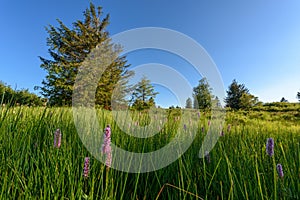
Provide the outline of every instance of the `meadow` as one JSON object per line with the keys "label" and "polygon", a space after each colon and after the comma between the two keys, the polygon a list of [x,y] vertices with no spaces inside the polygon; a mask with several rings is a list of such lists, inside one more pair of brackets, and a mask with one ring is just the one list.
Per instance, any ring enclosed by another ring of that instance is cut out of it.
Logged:
{"label": "meadow", "polygon": [[[106,166],[93,157],[85,147],[77,133],[72,114],[72,108],[19,107],[0,106],[0,199],[137,199],[141,200],[158,199],[300,199],[300,142],[299,104],[292,107],[279,107],[274,105],[250,111],[227,112],[222,135],[208,157],[198,158],[199,150],[209,125],[209,117],[202,112],[195,127],[191,127],[197,134],[192,144],[180,158],[168,166],[153,172],[141,173],[129,173],[111,169],[107,170]],[[99,108],[97,111],[101,128],[105,128],[107,124],[111,125],[113,143],[133,151],[141,151],[139,147],[143,146],[142,151],[151,151],[158,149],[165,145],[171,140],[178,125],[176,118],[177,112],[169,112],[165,122],[159,134],[147,139],[134,139],[128,136],[119,129],[113,120],[111,112]],[[267,138],[274,138],[274,155],[270,156],[266,151]],[[54,133],[59,128],[62,134],[60,148],[54,146]],[[85,157],[90,157],[88,176],[83,176]],[[141,123],[148,120],[146,115],[134,113],[133,117]],[[283,177],[277,171],[276,165],[281,163],[283,171]],[[185,127],[178,127],[184,132]],[[197,113],[192,113],[196,117]]]}

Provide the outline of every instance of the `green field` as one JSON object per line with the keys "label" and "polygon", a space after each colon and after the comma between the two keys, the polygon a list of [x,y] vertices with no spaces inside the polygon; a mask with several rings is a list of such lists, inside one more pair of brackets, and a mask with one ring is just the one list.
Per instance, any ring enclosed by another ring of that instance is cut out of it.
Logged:
{"label": "green field", "polygon": [[[87,150],[80,140],[75,127],[71,108],[15,107],[0,107],[0,199],[147,199],[281,199],[300,199],[300,149],[299,144],[300,138],[299,103],[290,107],[280,107],[272,105],[251,111],[227,112],[224,134],[218,141],[215,147],[210,153],[210,162],[197,156],[205,134],[201,129],[208,130],[208,120],[201,112],[201,117],[195,127],[188,127],[197,132],[196,138],[188,150],[178,160],[167,167],[156,171],[145,173],[128,173],[111,169],[106,171],[106,166],[93,157]],[[112,131],[112,142],[123,148],[139,151],[139,146],[143,146],[143,151],[150,151],[161,148],[171,140],[178,125],[174,119],[175,113],[170,113],[163,128],[159,134],[147,139],[132,139],[118,129],[113,120],[110,112],[98,109],[98,115],[101,128],[111,123]],[[54,132],[58,127],[62,133],[61,148],[53,148]],[[266,152],[266,140],[271,137],[275,141],[274,156],[270,157]],[[83,177],[84,157],[90,157],[90,167],[88,179]],[[279,178],[276,167],[279,162],[283,166],[284,178]],[[148,119],[143,115],[137,114],[133,115],[142,123]],[[231,124],[231,130],[227,130],[227,124]]]}

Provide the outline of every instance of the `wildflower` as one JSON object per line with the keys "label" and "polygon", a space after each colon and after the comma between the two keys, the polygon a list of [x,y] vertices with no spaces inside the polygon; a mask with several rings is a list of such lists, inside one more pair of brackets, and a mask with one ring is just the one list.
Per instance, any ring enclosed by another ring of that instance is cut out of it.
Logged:
{"label": "wildflower", "polygon": [[184,130],[188,129],[187,128],[186,124],[184,124]]}
{"label": "wildflower", "polygon": [[210,157],[209,151],[205,151],[205,158],[208,163],[210,163],[211,162]]}
{"label": "wildflower", "polygon": [[224,136],[224,131],[222,130],[220,134],[220,136]]}
{"label": "wildflower", "polygon": [[228,123],[227,132],[230,132],[231,128],[231,125],[229,124]]}
{"label": "wildflower", "polygon": [[107,125],[106,129],[105,127],[104,137],[104,141],[102,147],[102,153],[106,154],[106,164],[109,168],[111,165],[111,155],[112,157],[111,152],[111,132],[110,125]]}
{"label": "wildflower", "polygon": [[102,152],[105,154],[111,151],[110,143],[111,141],[111,130],[109,125],[107,125],[106,129],[105,127],[104,136],[104,141],[102,147]]}
{"label": "wildflower", "polygon": [[277,164],[277,166],[276,166],[279,177],[282,178],[284,177],[283,169],[281,164]]}
{"label": "wildflower", "polygon": [[105,136],[110,137],[111,133],[111,130],[110,125],[106,125],[108,126],[105,128]]}
{"label": "wildflower", "polygon": [[199,119],[200,117],[200,112],[197,112],[197,115]]}
{"label": "wildflower", "polygon": [[273,156],[274,152],[274,142],[273,138],[268,138],[267,140],[266,147],[266,151],[269,156]]}
{"label": "wildflower", "polygon": [[212,125],[211,124],[211,121],[209,119],[208,121],[208,126]]}
{"label": "wildflower", "polygon": [[60,129],[57,129],[54,134],[54,147],[59,148],[60,148],[61,144],[61,133]]}
{"label": "wildflower", "polygon": [[84,177],[87,178],[89,173],[89,164],[90,158],[89,157],[85,157],[84,165],[83,174]]}
{"label": "wildflower", "polygon": [[107,154],[106,158],[106,162],[105,163],[107,167],[111,167],[112,155],[111,151]]}
{"label": "wildflower", "polygon": [[203,130],[201,130],[203,134],[204,132],[204,127],[200,128]]}

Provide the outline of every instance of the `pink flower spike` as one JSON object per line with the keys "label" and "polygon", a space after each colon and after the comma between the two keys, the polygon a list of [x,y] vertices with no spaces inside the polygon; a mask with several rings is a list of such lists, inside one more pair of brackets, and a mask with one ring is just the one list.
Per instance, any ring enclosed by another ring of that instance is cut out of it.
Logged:
{"label": "pink flower spike", "polygon": [[61,132],[59,132],[58,138],[57,147],[60,148],[61,144]]}
{"label": "pink flower spike", "polygon": [[227,132],[230,132],[231,128],[231,125],[229,124],[228,123]]}
{"label": "pink flower spike", "polygon": [[106,129],[105,127],[104,136],[104,141],[102,145],[102,153],[106,155],[106,160],[105,164],[109,167],[111,166],[112,155],[111,144],[111,130],[110,125],[107,125]]}
{"label": "pink flower spike", "polygon": [[269,156],[273,156],[274,154],[274,139],[272,138],[268,138],[267,140],[266,147],[266,151]]}
{"label": "pink flower spike", "polygon": [[220,134],[220,136],[224,136],[224,131],[222,130]]}
{"label": "pink flower spike", "polygon": [[106,158],[106,162],[105,163],[107,167],[111,167],[112,158],[112,154],[111,151],[107,154]]}
{"label": "pink flower spike", "polygon": [[84,165],[83,174],[84,177],[87,178],[89,173],[89,164],[90,158],[89,157],[85,157]]}
{"label": "pink flower spike", "polygon": [[279,177],[282,178],[284,177],[283,169],[281,164],[277,164],[277,166],[276,166]]}
{"label": "pink flower spike", "polygon": [[57,129],[54,134],[54,147],[56,148],[60,148],[61,144],[61,133],[60,129]]}
{"label": "pink flower spike", "polygon": [[111,132],[110,125],[107,125],[106,129],[105,127],[105,135],[106,137],[110,137],[111,136]]}

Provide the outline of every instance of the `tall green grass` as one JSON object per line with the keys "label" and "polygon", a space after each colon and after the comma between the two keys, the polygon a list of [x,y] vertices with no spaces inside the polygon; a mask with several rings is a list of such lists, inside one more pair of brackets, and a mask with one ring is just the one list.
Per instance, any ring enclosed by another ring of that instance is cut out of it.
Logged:
{"label": "tall green grass", "polygon": [[[209,163],[203,158],[198,157],[199,152],[205,133],[202,133],[201,128],[208,129],[207,120],[202,113],[199,123],[191,125],[187,128],[197,132],[196,138],[188,150],[179,159],[163,169],[146,173],[128,173],[111,169],[106,171],[106,166],[92,157],[80,140],[74,124],[71,108],[49,108],[9,107],[0,107],[0,199],[159,199],[300,199],[300,193],[300,124],[294,123],[287,124],[279,120],[273,121],[254,118],[238,113],[229,113],[227,117],[227,123],[233,124],[229,132],[224,128],[225,135],[219,139],[214,149],[210,152],[211,162]],[[112,131],[112,142],[127,150],[148,152],[159,149],[172,140],[177,129],[184,131],[174,119],[176,114],[172,114],[167,117],[160,133],[150,138],[144,139],[131,137],[122,132],[114,122],[111,112],[103,110],[98,110],[98,116],[101,128],[111,123]],[[275,154],[271,157],[266,154],[266,142],[269,137],[275,138]],[[62,143],[60,148],[53,148],[54,131],[58,128],[62,131]],[[90,171],[88,179],[83,177],[84,158],[90,156]],[[135,113],[131,116],[136,121],[147,124],[147,115]],[[276,163],[281,163],[284,171],[284,178],[279,178],[276,169]]]}

